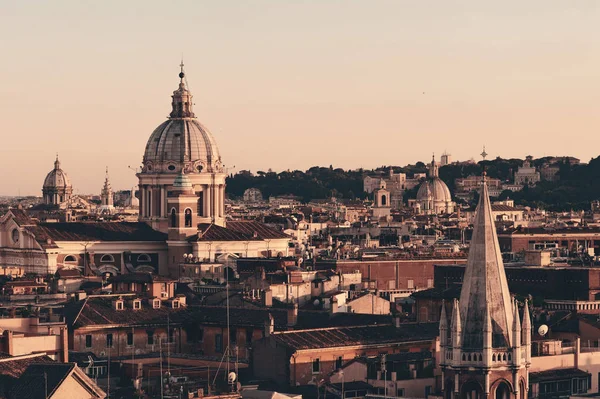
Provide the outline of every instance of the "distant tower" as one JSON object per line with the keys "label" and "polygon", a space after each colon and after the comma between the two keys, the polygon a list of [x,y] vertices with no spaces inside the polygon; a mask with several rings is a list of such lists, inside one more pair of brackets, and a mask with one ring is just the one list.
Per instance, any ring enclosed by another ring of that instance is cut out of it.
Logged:
{"label": "distant tower", "polygon": [[66,173],[61,169],[58,154],[54,163],[54,169],[49,172],[46,177],[42,188],[44,204],[53,205],[57,205],[70,199],[72,195],[72,186]]}
{"label": "distant tower", "polygon": [[374,218],[389,217],[391,212],[390,193],[386,186],[386,182],[381,178],[379,188],[374,191],[374,208],[372,209]]}
{"label": "distant tower", "polygon": [[443,391],[444,399],[483,399],[487,398],[502,399],[523,399],[527,398],[531,345],[531,327],[527,301],[524,305],[522,323],[517,302],[512,300],[508,288],[506,276],[496,233],[487,185],[484,180],[474,222],[474,229],[459,302],[456,299],[452,305],[450,323],[447,317],[446,306],[442,305],[440,324],[440,342]]}
{"label": "distant tower", "polygon": [[446,152],[444,152],[441,157],[441,166],[445,166],[451,164],[451,154],[449,154]]}
{"label": "distant tower", "polygon": [[108,168],[108,166],[106,169],[104,186],[103,187],[101,191],[101,205],[104,207],[113,207],[114,197],[114,195],[109,181]]}

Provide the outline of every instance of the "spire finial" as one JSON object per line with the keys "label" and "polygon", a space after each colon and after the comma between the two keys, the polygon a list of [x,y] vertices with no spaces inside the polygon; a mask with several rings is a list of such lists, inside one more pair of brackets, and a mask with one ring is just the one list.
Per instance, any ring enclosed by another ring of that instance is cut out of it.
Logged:
{"label": "spire finial", "polygon": [[181,80],[182,84],[185,76],[184,69],[184,65],[183,54],[182,54],[180,66],[180,71],[179,76]]}
{"label": "spire finial", "polygon": [[56,158],[54,163],[55,167],[56,170],[60,169],[60,163],[58,155],[58,151],[56,154]]}
{"label": "spire finial", "polygon": [[[480,154],[482,157],[482,161],[485,161],[488,154],[487,153],[485,149],[485,145],[484,144],[482,153]],[[487,173],[486,171],[485,164],[483,164],[483,171],[482,173],[484,183],[486,180]]]}

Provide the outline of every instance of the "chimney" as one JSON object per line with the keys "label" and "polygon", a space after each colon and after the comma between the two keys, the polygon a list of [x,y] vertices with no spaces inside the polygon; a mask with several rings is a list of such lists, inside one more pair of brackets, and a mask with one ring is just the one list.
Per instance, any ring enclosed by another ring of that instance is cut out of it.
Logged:
{"label": "chimney", "polygon": [[6,340],[6,352],[7,354],[12,356],[13,354],[13,332],[9,330],[5,330],[4,332],[4,336]]}
{"label": "chimney", "polygon": [[62,351],[61,356],[61,360],[63,363],[67,363],[69,361],[68,356],[68,332],[66,327],[61,327],[60,330],[60,338],[62,347],[60,348]]}
{"label": "chimney", "polygon": [[338,302],[337,297],[333,296],[330,301],[330,314],[334,314],[337,313],[338,307]]}
{"label": "chimney", "polygon": [[262,298],[262,305],[267,307],[271,307],[273,305],[272,296],[272,291],[269,289],[267,289],[262,292],[261,300]]}
{"label": "chimney", "polygon": [[265,326],[264,333],[265,337],[269,337],[274,331],[274,321],[273,317],[269,312],[268,318],[269,319],[265,320]]}
{"label": "chimney", "polygon": [[298,304],[294,303],[292,307],[287,309],[287,323],[288,327],[292,327],[296,325],[297,324],[298,314]]}

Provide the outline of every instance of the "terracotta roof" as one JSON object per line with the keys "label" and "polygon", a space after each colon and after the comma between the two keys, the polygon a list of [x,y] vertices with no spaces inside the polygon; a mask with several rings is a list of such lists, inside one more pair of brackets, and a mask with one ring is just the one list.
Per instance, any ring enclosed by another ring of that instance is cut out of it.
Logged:
{"label": "terracotta roof", "polygon": [[13,357],[4,357],[0,358],[0,397],[7,397],[8,392],[17,382],[17,381],[31,364],[38,363],[42,363],[47,365],[56,362],[44,354],[39,354],[37,355],[29,355]]}
{"label": "terracotta roof", "polygon": [[39,283],[35,281],[29,281],[19,280],[17,281],[10,281],[5,284],[6,287],[45,287],[48,285],[44,283]]}
{"label": "terracotta roof", "polygon": [[289,238],[289,236],[265,225],[265,224],[254,221],[227,221],[227,227],[218,226],[216,224],[202,223],[198,225],[200,235],[190,237],[189,241],[256,241],[270,239],[282,239]]}
{"label": "terracotta roof", "polygon": [[154,230],[148,225],[142,222],[73,222],[69,223],[41,223],[36,226],[31,226],[25,227],[34,234],[39,241],[39,236],[47,237],[54,241],[166,241],[167,235],[161,232]]}
{"label": "terracotta roof", "polygon": [[370,345],[386,343],[396,343],[414,341],[429,341],[434,339],[438,333],[438,323],[407,323],[397,327],[390,325],[346,327],[328,328],[308,330],[277,332],[270,336],[278,343],[296,350],[309,349],[314,349],[361,345]]}
{"label": "terracotta roof", "polygon": [[227,224],[227,228],[238,232],[247,235],[252,236],[256,232],[258,238],[263,240],[268,239],[282,239],[289,238],[288,235],[271,228],[262,223],[255,221],[228,221]]}
{"label": "terracotta roof", "polygon": [[135,272],[131,273],[123,274],[111,277],[110,282],[139,283],[167,282],[175,282],[176,280],[146,272]]}
{"label": "terracotta roof", "polygon": [[502,212],[521,211],[520,209],[510,206],[506,205],[502,205],[496,204],[497,205],[492,204],[492,211],[497,212]]}
{"label": "terracotta roof", "polygon": [[575,378],[575,377],[584,378],[588,378],[591,374],[581,370],[574,368],[569,368],[565,369],[557,369],[549,370],[538,372],[530,372],[529,375],[530,382],[534,383],[539,382],[550,381],[554,381]]}
{"label": "terracotta roof", "polygon": [[43,398],[50,397],[68,376],[76,365],[73,363],[58,363],[54,364],[42,363],[34,363],[28,367],[17,382],[10,391],[10,397],[19,398]]}
{"label": "terracotta roof", "polygon": [[62,279],[77,278],[81,278],[81,272],[77,269],[59,269],[55,274],[55,276]]}
{"label": "terracotta roof", "polygon": [[22,227],[23,226],[35,225],[36,223],[34,220],[30,218],[24,210],[16,208],[12,209],[8,211],[13,215],[13,219],[18,225]]}

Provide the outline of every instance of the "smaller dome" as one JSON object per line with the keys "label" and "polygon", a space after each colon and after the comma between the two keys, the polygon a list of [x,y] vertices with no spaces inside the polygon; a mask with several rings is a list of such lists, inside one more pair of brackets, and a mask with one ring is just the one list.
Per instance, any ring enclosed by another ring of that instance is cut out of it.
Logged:
{"label": "smaller dome", "polygon": [[452,201],[452,197],[449,189],[447,185],[438,177],[429,178],[429,179],[422,183],[417,193],[417,200],[426,200],[431,199],[435,201],[439,201],[448,202]]}
{"label": "smaller dome", "polygon": [[54,164],[55,165],[54,169],[49,172],[46,177],[44,181],[43,188],[61,188],[66,189],[71,187],[70,181],[67,175],[60,167],[60,162],[57,158]]}
{"label": "smaller dome", "polygon": [[174,181],[173,186],[174,188],[185,189],[190,189],[193,187],[191,181],[188,176],[182,173],[179,173],[176,177]]}

